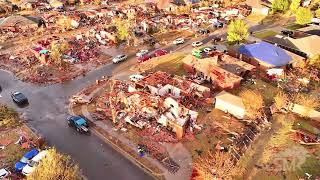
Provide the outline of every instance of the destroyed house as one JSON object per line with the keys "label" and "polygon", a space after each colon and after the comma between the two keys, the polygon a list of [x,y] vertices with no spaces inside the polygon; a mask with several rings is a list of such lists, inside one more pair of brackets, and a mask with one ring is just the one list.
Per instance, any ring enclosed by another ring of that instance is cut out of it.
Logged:
{"label": "destroyed house", "polygon": [[210,82],[215,86],[221,89],[231,89],[239,86],[241,81],[243,77],[247,75],[253,70],[254,70],[254,66],[227,55],[216,56],[209,58],[199,59],[189,55],[183,59],[184,69],[189,73],[194,74],[201,77]]}
{"label": "destroyed house", "polygon": [[142,91],[137,91],[132,87],[121,84],[117,84],[114,88],[117,88],[110,94],[111,98],[109,101],[110,107],[114,107],[115,110],[114,117],[117,120],[113,122],[119,122],[124,121],[134,126],[142,129],[143,128],[152,121],[157,121],[157,122],[173,132],[176,133],[177,138],[182,138],[184,134],[186,128],[189,122],[195,122],[199,113],[188,109],[182,105],[174,99],[170,97],[164,98],[150,94],[150,93]]}
{"label": "destroyed house", "polygon": [[146,76],[139,81],[137,82],[136,87],[140,87],[147,88],[151,94],[156,95],[164,96],[169,94],[177,98],[190,95],[191,93],[199,97],[209,97],[210,95],[210,89],[204,86],[202,86],[191,81],[183,79],[182,77],[171,75],[167,73],[159,71],[158,72],[152,73]]}

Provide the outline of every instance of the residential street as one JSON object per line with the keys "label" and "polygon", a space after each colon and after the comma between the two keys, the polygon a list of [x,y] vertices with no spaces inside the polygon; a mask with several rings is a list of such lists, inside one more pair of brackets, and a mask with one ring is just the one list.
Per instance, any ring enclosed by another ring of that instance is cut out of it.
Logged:
{"label": "residential street", "polygon": [[[134,55],[130,55],[128,61],[120,64],[107,64],[96,70],[88,73],[87,75],[65,83],[46,86],[38,86],[22,82],[17,79],[10,73],[4,71],[0,71],[0,84],[3,90],[1,94],[0,102],[16,109],[26,118],[29,126],[44,137],[49,144],[54,146],[61,151],[71,155],[79,164],[85,176],[89,179],[99,179],[106,177],[113,179],[132,179],[130,180],[152,179],[149,175],[133,164],[110,146],[106,144],[100,139],[93,134],[89,136],[80,135],[75,131],[67,126],[66,121],[68,114],[68,98],[90,84],[102,76],[111,76],[119,72],[128,70],[132,65],[136,63],[136,59]],[[15,91],[19,91],[25,94],[28,98],[30,104],[26,107],[22,108],[18,108],[13,102],[9,94]],[[189,45],[193,42],[191,40],[185,44],[179,46],[171,45],[165,49],[168,51],[174,51],[181,48],[189,51],[193,48]],[[207,41],[212,37],[209,37],[204,40]]]}
{"label": "residential street", "polygon": [[[118,64],[109,63],[95,70],[90,72],[85,76],[61,84],[57,84],[46,86],[38,86],[24,83],[16,79],[11,73],[0,71],[0,84],[3,90],[1,94],[0,102],[15,108],[26,118],[30,127],[45,137],[49,144],[56,146],[59,150],[71,155],[79,164],[85,176],[89,179],[100,179],[103,177],[107,177],[111,179],[151,179],[151,177],[124,157],[110,146],[106,144],[99,138],[94,135],[88,136],[79,135],[77,132],[69,128],[66,124],[66,118],[68,115],[68,98],[101,77],[102,76],[113,76],[122,72],[127,72],[129,68],[136,63],[136,58],[134,54],[129,54],[129,59],[125,62]],[[208,43],[214,36],[225,36],[226,28],[218,30],[214,34],[206,37],[200,37],[189,40],[182,45],[170,45],[162,48],[169,52],[173,52],[178,50],[184,52],[191,52],[192,48],[191,43],[197,40],[202,40],[204,44]],[[19,91],[25,94],[29,100],[30,105],[24,108],[19,108],[11,101],[10,92]],[[267,27],[264,25],[257,25],[249,24],[252,30],[257,30]]]}

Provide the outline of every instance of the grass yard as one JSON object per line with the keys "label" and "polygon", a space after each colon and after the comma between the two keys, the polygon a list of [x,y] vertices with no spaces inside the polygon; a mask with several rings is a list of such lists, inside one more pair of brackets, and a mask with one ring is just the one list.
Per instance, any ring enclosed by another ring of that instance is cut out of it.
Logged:
{"label": "grass yard", "polygon": [[243,84],[238,88],[231,90],[230,89],[230,93],[237,95],[243,90],[249,89],[254,90],[256,90],[260,92],[264,99],[265,105],[269,105],[273,103],[274,101],[274,97],[279,91],[279,89],[277,87],[270,83],[264,81],[260,79],[255,79],[255,84],[253,84],[249,82],[247,82]]}
{"label": "grass yard", "polygon": [[286,26],[284,27],[291,30],[301,29],[300,28],[306,27],[305,26],[293,23],[294,24],[290,24]]}
{"label": "grass yard", "polygon": [[273,36],[279,33],[277,33],[277,32],[269,30],[265,30],[267,31],[262,31],[254,33],[253,36],[257,37],[258,38],[263,39],[267,37]]}
{"label": "grass yard", "polygon": [[264,18],[265,20],[266,15],[255,13],[254,13],[250,14],[250,15],[246,17],[246,21],[247,20],[251,22],[258,23],[262,21]]}
{"label": "grass yard", "polygon": [[132,71],[140,71],[138,72],[145,71],[163,71],[171,74],[182,75],[186,74],[186,72],[184,72],[182,65],[182,60],[185,56],[185,54],[183,53],[171,53],[173,54],[168,54],[163,56],[154,58],[150,60],[136,65],[131,68]]}

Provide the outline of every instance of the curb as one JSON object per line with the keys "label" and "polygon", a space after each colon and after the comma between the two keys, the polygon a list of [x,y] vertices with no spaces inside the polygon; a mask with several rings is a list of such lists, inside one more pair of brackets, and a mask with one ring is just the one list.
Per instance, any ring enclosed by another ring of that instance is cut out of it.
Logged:
{"label": "curb", "polygon": [[[130,154],[113,142],[105,135],[103,133],[108,133],[106,132],[101,133],[102,130],[99,129],[94,123],[95,122],[89,121],[94,125],[90,127],[93,133],[105,142],[109,144],[113,149],[120,153],[135,165],[141,169],[155,179],[164,179],[164,174],[161,174],[153,172],[153,171],[142,163],[137,160]],[[73,106],[71,103],[69,103],[68,108],[68,112],[72,115],[74,115]]]}

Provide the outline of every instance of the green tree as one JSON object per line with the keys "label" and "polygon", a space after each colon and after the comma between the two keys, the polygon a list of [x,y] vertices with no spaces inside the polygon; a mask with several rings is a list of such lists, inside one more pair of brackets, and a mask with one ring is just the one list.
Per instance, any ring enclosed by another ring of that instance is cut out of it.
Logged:
{"label": "green tree", "polygon": [[292,0],[291,4],[290,5],[290,9],[294,14],[300,6],[301,0]]}
{"label": "green tree", "polygon": [[305,25],[311,23],[312,17],[313,17],[312,15],[312,11],[311,13],[310,9],[301,7],[299,8],[298,9],[296,13],[296,23],[301,25]]}
{"label": "green tree", "polygon": [[320,18],[320,8],[315,11],[315,16],[318,18]]}
{"label": "green tree", "polygon": [[249,35],[248,30],[248,28],[244,22],[245,21],[239,20],[234,20],[236,21],[232,21],[228,27],[227,38],[228,42],[235,43],[237,43],[247,39]]}
{"label": "green tree", "polygon": [[127,28],[125,20],[119,19],[121,18],[116,18],[114,21],[114,23],[117,28],[117,35],[118,39],[122,41],[127,40],[127,38],[129,35],[128,26]]}
{"label": "green tree", "polygon": [[82,180],[79,167],[72,161],[70,157],[63,154],[58,153],[55,149],[49,149],[47,155],[44,159],[43,158],[37,167],[36,167],[35,171],[30,174],[26,179],[29,180],[54,180],[58,179],[61,180]]}
{"label": "green tree", "polygon": [[290,0],[274,0],[272,3],[272,11],[275,12],[286,12],[284,11],[288,10],[290,2],[288,1]]}

